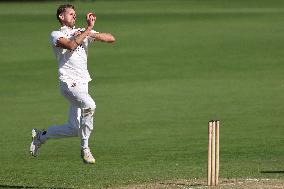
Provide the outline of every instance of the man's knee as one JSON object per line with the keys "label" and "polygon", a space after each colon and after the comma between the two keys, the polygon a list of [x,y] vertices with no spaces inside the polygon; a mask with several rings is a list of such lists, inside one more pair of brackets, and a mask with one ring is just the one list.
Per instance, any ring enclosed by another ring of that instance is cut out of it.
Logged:
{"label": "man's knee", "polygon": [[94,114],[95,110],[95,108],[83,108],[82,111],[82,117],[92,116]]}
{"label": "man's knee", "polygon": [[88,105],[86,108],[82,108],[82,112],[81,112],[83,117],[92,116],[93,116],[94,113],[96,108],[96,104],[94,102],[89,104]]}
{"label": "man's knee", "polygon": [[81,120],[81,124],[82,128],[86,127],[90,129],[91,130],[93,130],[93,117],[95,110],[94,106],[93,108],[84,108],[82,109]]}

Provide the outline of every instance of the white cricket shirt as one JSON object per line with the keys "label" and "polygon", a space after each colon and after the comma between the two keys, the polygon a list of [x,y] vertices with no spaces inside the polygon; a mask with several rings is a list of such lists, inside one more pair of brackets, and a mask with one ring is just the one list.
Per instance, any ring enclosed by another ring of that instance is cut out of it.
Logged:
{"label": "white cricket shirt", "polygon": [[[74,37],[74,33],[77,31],[82,31],[86,30],[83,28],[79,28],[75,29],[75,26],[72,30],[66,26],[62,26],[59,31],[52,31],[51,36],[51,40],[53,49],[58,62],[59,69],[58,70],[59,76],[59,80],[65,82],[71,82],[86,83],[92,80],[91,79],[87,67],[87,63],[88,47],[89,43],[93,41],[94,40],[90,37],[86,37],[82,43],[74,50],[71,50],[65,49],[61,47],[56,46],[58,41],[61,37],[69,39],[73,39]],[[93,30],[90,32],[94,33],[98,33]]]}

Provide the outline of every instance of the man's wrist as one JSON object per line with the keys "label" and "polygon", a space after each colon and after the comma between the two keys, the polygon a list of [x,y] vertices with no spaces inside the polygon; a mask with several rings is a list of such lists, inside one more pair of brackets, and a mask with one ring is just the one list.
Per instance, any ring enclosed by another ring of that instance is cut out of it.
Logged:
{"label": "man's wrist", "polygon": [[89,36],[91,32],[92,28],[88,26],[89,27],[86,27],[84,32],[85,32],[87,36]]}
{"label": "man's wrist", "polygon": [[94,37],[95,39],[99,39],[99,33],[97,32],[98,33],[94,33]]}
{"label": "man's wrist", "polygon": [[92,29],[92,27],[88,26],[87,26],[85,31],[86,31],[90,32]]}
{"label": "man's wrist", "polygon": [[77,42],[76,38],[75,37],[74,42],[78,45],[79,45],[81,44]]}

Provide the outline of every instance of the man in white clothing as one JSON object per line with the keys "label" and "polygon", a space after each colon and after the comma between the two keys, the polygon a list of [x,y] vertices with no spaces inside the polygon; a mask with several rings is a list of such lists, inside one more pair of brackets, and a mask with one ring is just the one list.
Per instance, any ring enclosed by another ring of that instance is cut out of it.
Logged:
{"label": "man in white clothing", "polygon": [[84,162],[94,164],[95,160],[89,148],[88,140],[93,129],[93,117],[95,112],[96,106],[95,102],[88,93],[88,82],[92,80],[87,69],[87,64],[88,46],[91,42],[98,41],[113,43],[115,39],[110,33],[100,33],[93,30],[94,25],[97,17],[92,13],[87,13],[86,18],[87,24],[86,28],[75,28],[76,14],[74,6],[69,4],[61,5],[57,10],[57,18],[61,25],[60,30],[51,32],[51,43],[58,63],[59,69],[58,69],[60,84],[60,90],[63,96],[70,102],[69,117],[68,122],[63,125],[50,126],[46,131],[41,131],[37,129],[32,129],[32,142],[30,146],[30,151],[31,155],[36,157],[38,154],[40,146],[48,139],[53,138],[59,138],[80,136],[81,142],[81,156]]}

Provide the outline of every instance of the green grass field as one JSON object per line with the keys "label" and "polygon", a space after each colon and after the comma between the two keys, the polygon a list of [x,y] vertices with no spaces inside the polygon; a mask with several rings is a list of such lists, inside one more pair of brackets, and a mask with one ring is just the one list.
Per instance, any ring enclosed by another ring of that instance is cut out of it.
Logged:
{"label": "green grass field", "polygon": [[1,63],[0,150],[0,187],[29,187],[102,188],[168,180],[183,179],[206,179],[207,161],[207,122],[212,119],[221,119],[220,156],[220,178],[267,178],[284,179],[284,10],[284,2],[275,0],[230,1],[226,0],[204,0],[108,1],[101,0],[94,3],[75,2],[78,14],[77,26],[85,26],[83,14],[94,9],[97,15],[96,31],[113,33],[117,40],[114,45],[99,43],[89,47],[89,70],[93,79],[90,85],[90,92],[95,99],[97,106],[94,132],[90,140],[91,147],[96,157],[97,163],[93,166],[83,164],[80,158],[79,138],[73,138],[48,141],[41,149],[40,156],[36,158],[31,157],[28,151],[31,137],[31,129],[35,127],[42,129],[54,124],[66,123],[69,103],[60,95],[58,85],[57,64],[50,45],[50,31],[60,28],[55,16],[57,6],[61,3],[0,3],[0,16],[1,30],[0,41]]}

